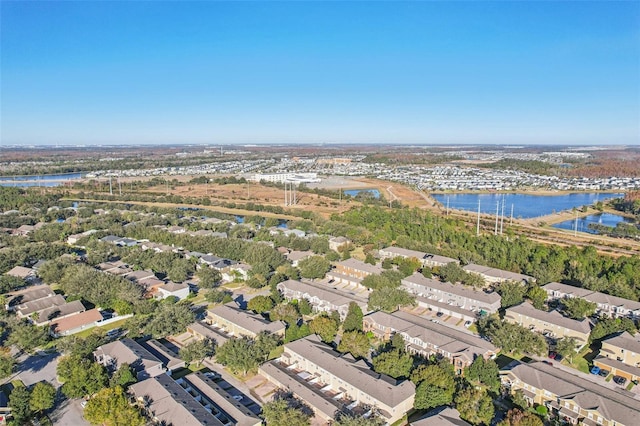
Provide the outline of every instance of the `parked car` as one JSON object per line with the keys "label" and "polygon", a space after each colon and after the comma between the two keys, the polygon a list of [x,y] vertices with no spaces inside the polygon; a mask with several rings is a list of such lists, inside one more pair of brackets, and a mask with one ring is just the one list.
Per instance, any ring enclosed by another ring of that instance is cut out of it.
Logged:
{"label": "parked car", "polygon": [[442,317],[444,315],[443,312],[437,312],[436,316],[438,317]]}
{"label": "parked car", "polygon": [[465,327],[467,328],[471,326],[472,325],[472,321],[466,321],[464,324]]}
{"label": "parked car", "polygon": [[243,398],[243,396],[241,395],[233,395],[232,398],[237,401],[241,401]]}
{"label": "parked car", "polygon": [[211,371],[208,372],[205,372],[204,374],[207,378],[214,379],[222,377],[218,373]]}
{"label": "parked car", "polygon": [[552,351],[550,352],[549,353],[548,358],[552,359],[556,359],[557,353]]}
{"label": "parked car", "polygon": [[613,381],[617,384],[620,385],[624,385],[627,379],[621,376],[617,376],[617,375],[613,377]]}
{"label": "parked car", "polygon": [[595,366],[593,366],[590,371],[592,373],[590,374],[598,375],[600,373],[601,369],[599,367]]}
{"label": "parked car", "polygon": [[601,369],[599,373],[597,374],[602,377],[607,377],[609,375],[610,371]]}
{"label": "parked car", "polygon": [[557,361],[561,361],[563,358],[563,356],[561,354],[557,353],[556,354],[556,355],[554,359]]}

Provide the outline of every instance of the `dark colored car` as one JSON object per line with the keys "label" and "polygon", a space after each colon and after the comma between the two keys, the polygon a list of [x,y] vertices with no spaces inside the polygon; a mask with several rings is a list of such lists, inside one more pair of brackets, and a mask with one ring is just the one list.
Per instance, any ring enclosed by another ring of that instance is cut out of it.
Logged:
{"label": "dark colored car", "polygon": [[598,374],[599,376],[603,377],[607,377],[609,375],[610,371],[606,370],[603,370],[601,369]]}
{"label": "dark colored car", "polygon": [[437,312],[436,316],[438,317],[442,317],[444,314],[441,312]]}
{"label": "dark colored car", "polygon": [[550,351],[548,357],[551,359],[556,359],[557,355],[557,353],[552,351]]}
{"label": "dark colored car", "polygon": [[556,354],[556,355],[554,359],[557,361],[561,361],[563,358],[563,356],[561,354],[557,353]]}
{"label": "dark colored car", "polygon": [[620,385],[624,385],[627,379],[621,376],[617,376],[617,375],[613,377],[613,381],[617,384]]}

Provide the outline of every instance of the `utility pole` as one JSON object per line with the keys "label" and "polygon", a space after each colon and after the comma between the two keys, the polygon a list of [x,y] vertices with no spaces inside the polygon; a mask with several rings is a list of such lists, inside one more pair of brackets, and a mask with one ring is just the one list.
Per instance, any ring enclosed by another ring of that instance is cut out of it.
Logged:
{"label": "utility pole", "polygon": [[480,230],[480,199],[478,199],[478,207],[477,222],[477,226],[476,235],[479,236]]}
{"label": "utility pole", "polygon": [[505,203],[505,199],[503,194],[502,205],[502,210],[500,228],[500,233],[502,236],[503,232],[504,214]]}
{"label": "utility pole", "polygon": [[120,179],[120,177],[118,177],[119,193],[120,196],[122,196],[122,187]]}
{"label": "utility pole", "polygon": [[112,180],[110,175],[109,180],[109,185],[110,195],[113,195],[112,184]]}
{"label": "utility pole", "polygon": [[499,210],[500,200],[497,201],[496,210],[496,219],[495,224],[494,235],[497,235],[498,231],[499,212]]}
{"label": "utility pole", "polygon": [[510,226],[512,225],[513,219],[513,215],[514,205],[512,202],[511,209],[510,222]]}

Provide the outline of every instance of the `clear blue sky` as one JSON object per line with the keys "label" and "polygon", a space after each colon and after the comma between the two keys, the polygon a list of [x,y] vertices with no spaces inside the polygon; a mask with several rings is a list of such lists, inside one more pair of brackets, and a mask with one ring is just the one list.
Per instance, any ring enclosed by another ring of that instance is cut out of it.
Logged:
{"label": "clear blue sky", "polygon": [[627,144],[640,144],[640,2],[389,2],[288,2],[61,2],[1,1],[1,144],[222,143],[305,143],[309,142]]}

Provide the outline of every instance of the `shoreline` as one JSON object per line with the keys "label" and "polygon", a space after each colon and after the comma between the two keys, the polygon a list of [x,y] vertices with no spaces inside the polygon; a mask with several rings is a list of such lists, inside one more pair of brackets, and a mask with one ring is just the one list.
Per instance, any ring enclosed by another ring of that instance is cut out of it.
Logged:
{"label": "shoreline", "polygon": [[452,191],[454,190],[446,191],[438,190],[430,191],[422,190],[429,194],[438,195],[476,194],[511,194],[515,195],[519,194],[523,195],[544,196],[560,196],[574,194],[590,193],[605,194],[620,194],[618,193],[626,194],[629,190],[550,190],[534,189],[530,190],[524,189],[520,189],[516,190],[501,190],[503,191],[495,190],[460,190]]}

